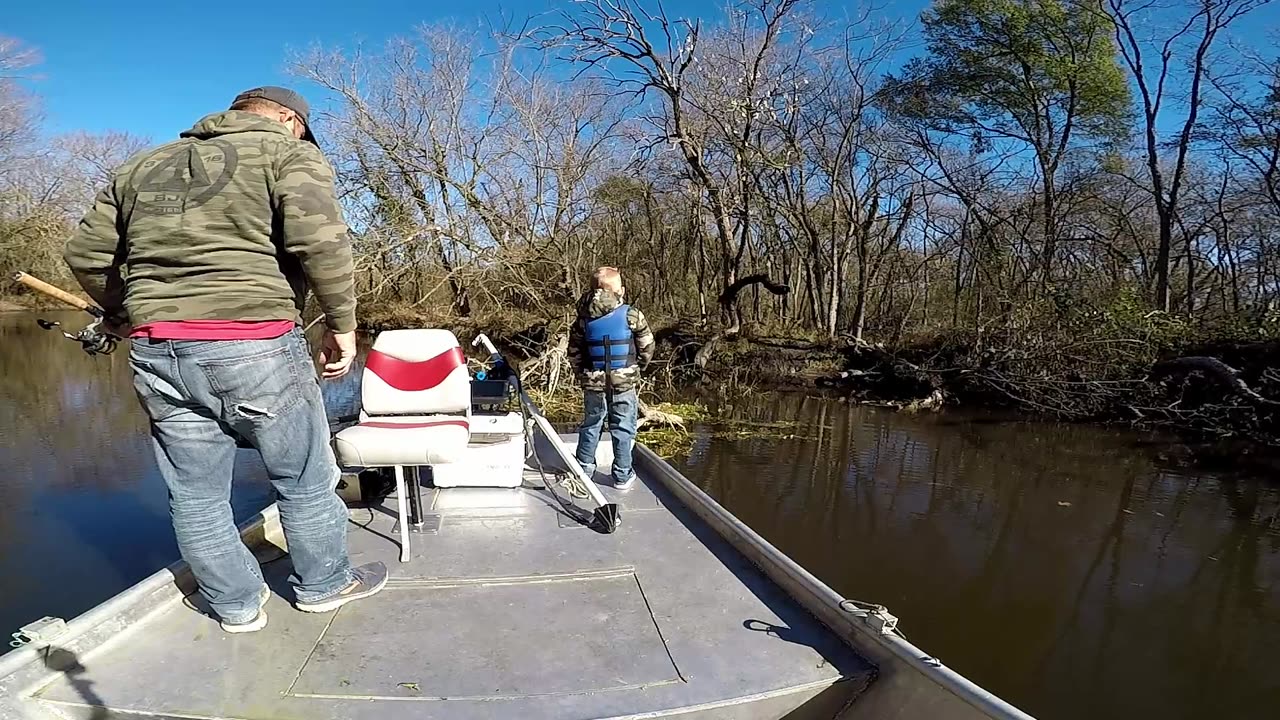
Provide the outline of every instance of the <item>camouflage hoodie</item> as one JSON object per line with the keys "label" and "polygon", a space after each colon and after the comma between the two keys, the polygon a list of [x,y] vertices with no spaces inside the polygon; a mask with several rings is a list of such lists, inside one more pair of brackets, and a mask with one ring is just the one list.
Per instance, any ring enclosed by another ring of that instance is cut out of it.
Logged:
{"label": "camouflage hoodie", "polygon": [[[606,389],[605,371],[590,369],[586,342],[586,325],[589,321],[606,315],[622,304],[622,299],[611,291],[601,289],[588,291],[578,302],[578,317],[571,328],[568,348],[569,360],[579,374],[580,380],[585,390],[598,392]],[[655,347],[654,337],[644,315],[632,305],[627,312],[627,322],[632,334],[639,364],[611,371],[609,379],[614,391],[623,392],[635,388],[640,379],[641,370],[652,360]]]}
{"label": "camouflage hoodie", "polygon": [[345,332],[355,328],[351,243],[335,192],[332,169],[315,145],[295,139],[284,124],[252,113],[225,110],[205,117],[176,141],[136,155],[117,170],[108,186],[100,191],[65,248],[64,257],[83,287],[109,314],[126,315],[132,324],[195,319],[246,320],[299,319],[310,285],[332,331]]}

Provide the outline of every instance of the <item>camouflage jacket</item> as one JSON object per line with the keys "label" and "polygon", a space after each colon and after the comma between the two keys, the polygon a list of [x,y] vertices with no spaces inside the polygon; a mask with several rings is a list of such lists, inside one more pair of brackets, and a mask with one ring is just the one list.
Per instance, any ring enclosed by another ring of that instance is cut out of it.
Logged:
{"label": "camouflage jacket", "polygon": [[[585,390],[598,392],[606,390],[605,370],[591,370],[586,343],[586,324],[591,320],[604,316],[622,304],[622,298],[608,290],[593,290],[585,294],[578,303],[578,317],[571,327],[568,346],[569,361],[575,369]],[[638,364],[611,371],[608,379],[614,390],[621,392],[633,389],[639,384],[641,372],[652,359],[655,347],[655,339],[643,314],[633,306],[627,311],[627,322],[634,342]]]}
{"label": "camouflage jacket", "polygon": [[240,320],[299,320],[308,289],[313,289],[330,330],[341,333],[355,328],[355,302],[350,237],[337,200],[332,169],[315,145],[295,139],[284,124],[249,112],[227,111],[208,115],[174,142],[138,154],[122,165],[98,195],[65,247],[64,258],[87,293],[110,314],[126,316],[132,324],[199,319]]}

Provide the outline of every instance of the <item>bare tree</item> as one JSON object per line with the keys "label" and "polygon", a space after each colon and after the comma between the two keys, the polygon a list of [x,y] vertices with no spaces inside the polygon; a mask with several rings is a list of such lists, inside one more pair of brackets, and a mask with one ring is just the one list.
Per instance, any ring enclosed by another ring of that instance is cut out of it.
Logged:
{"label": "bare tree", "polygon": [[[590,81],[555,78],[542,50],[500,33],[486,35],[441,25],[422,27],[413,39],[393,41],[384,52],[370,55],[318,51],[297,61],[298,72],[342,97],[342,108],[327,119],[341,152],[342,179],[351,203],[369,221],[360,241],[362,262],[381,278],[370,284],[369,291],[411,285],[413,294],[402,297],[415,306],[427,300],[439,284],[448,284],[455,312],[469,314],[479,294],[490,304],[529,310],[548,310],[572,295],[579,261],[586,257],[580,244],[591,201],[591,189],[619,167],[616,150],[622,121],[617,100]],[[400,262],[405,254],[431,258],[431,264]],[[431,268],[442,270],[444,278],[432,279]]]}
{"label": "bare tree", "polygon": [[16,39],[0,35],[0,190],[11,180],[11,176],[25,160],[30,160],[31,146],[36,138],[36,126],[38,119],[35,113],[33,101],[17,82],[25,69],[37,63],[39,58],[37,53]]}
{"label": "bare tree", "polygon": [[766,272],[739,276],[751,238],[752,163],[758,159],[750,152],[764,117],[779,102],[785,102],[786,87],[795,75],[786,71],[786,58],[778,57],[777,48],[799,6],[799,0],[757,0],[732,9],[728,27],[707,37],[698,22],[670,19],[662,9],[653,14],[629,0],[591,0],[582,4],[582,12],[563,14],[564,24],[545,33],[546,45],[566,49],[566,59],[590,71],[617,90],[642,100],[653,90],[662,109],[646,118],[659,132],[658,141],[674,145],[686,163],[691,178],[706,196],[718,244],[722,289],[718,296],[724,336],[740,330],[739,294],[745,289],[759,284],[777,295],[789,292],[789,287],[772,281]]}
{"label": "bare tree", "polygon": [[[1170,270],[1173,239],[1189,157],[1205,98],[1206,80],[1216,43],[1230,25],[1271,0],[1186,0],[1170,5],[1134,0],[1106,0],[1104,11],[1112,22],[1122,58],[1138,90],[1143,121],[1148,186],[1159,221],[1159,236],[1155,267],[1155,301],[1158,308],[1167,312],[1171,309]],[[1166,118],[1172,103],[1178,108],[1180,119],[1171,124],[1178,129],[1172,144],[1172,168],[1165,165],[1160,127],[1171,125]],[[1146,41],[1145,27],[1159,23],[1172,12],[1181,11],[1182,16],[1162,41]],[[1173,97],[1180,90],[1186,93],[1182,98]]]}
{"label": "bare tree", "polygon": [[1204,134],[1224,153],[1241,163],[1251,174],[1244,181],[1248,189],[1260,191],[1270,204],[1273,212],[1280,214],[1280,59],[1259,57],[1256,53],[1245,53],[1233,70],[1212,73],[1207,77],[1216,92],[1210,126]]}
{"label": "bare tree", "polygon": [[5,173],[5,184],[0,187],[0,267],[23,269],[56,280],[64,278],[68,275],[62,260],[62,245],[71,228],[91,203],[95,194],[108,180],[113,170],[132,154],[147,145],[144,140],[120,131],[101,134],[77,133],[54,138],[47,146],[34,146],[24,150],[24,160]]}

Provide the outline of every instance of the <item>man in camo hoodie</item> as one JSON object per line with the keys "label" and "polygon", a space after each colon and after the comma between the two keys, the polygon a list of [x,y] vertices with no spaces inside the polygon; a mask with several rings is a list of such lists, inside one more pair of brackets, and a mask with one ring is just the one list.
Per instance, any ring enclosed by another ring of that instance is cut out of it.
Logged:
{"label": "man in camo hoodie", "polygon": [[321,356],[326,379],[347,374],[356,353],[352,257],[349,236],[336,195],[333,172],[318,148],[309,125],[307,102],[286,88],[263,87],[241,93],[226,111],[209,114],[175,141],[129,158],[100,193],[65,248],[64,256],[82,287],[130,338],[135,390],[150,419],[156,461],[169,490],[171,514],[179,549],[226,632],[243,633],[264,628],[269,592],[258,564],[239,537],[228,501],[238,437],[258,449],[278,496],[278,506],[294,570],[297,609],[322,613],[379,591],[388,580],[382,562],[351,568],[346,545],[347,510],[334,490],[340,474],[330,446],[327,416],[306,341],[298,324],[309,288],[315,295],[326,325]]}
{"label": "man in camo hoodie", "polygon": [[644,316],[639,310],[622,302],[625,291],[619,271],[612,267],[601,267],[595,271],[593,286],[579,301],[579,316],[571,329],[568,347],[570,363],[578,370],[584,393],[584,419],[580,427],[576,458],[589,478],[595,473],[595,455],[603,422],[607,415],[613,449],[612,481],[615,487],[625,490],[633,485],[632,452],[637,427],[638,398],[637,393],[641,372],[652,359],[656,342]]}

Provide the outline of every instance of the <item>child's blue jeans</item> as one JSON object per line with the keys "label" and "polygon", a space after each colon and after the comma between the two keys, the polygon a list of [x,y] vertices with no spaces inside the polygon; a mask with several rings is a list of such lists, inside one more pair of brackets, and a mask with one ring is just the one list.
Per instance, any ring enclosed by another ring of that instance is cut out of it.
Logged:
{"label": "child's blue jeans", "polygon": [[584,391],[584,418],[579,430],[576,458],[589,478],[594,474],[596,466],[595,455],[603,423],[607,416],[613,451],[612,477],[615,483],[625,483],[632,474],[632,452],[636,433],[638,404],[637,391],[633,389],[622,392],[613,392],[611,402],[605,392]]}

